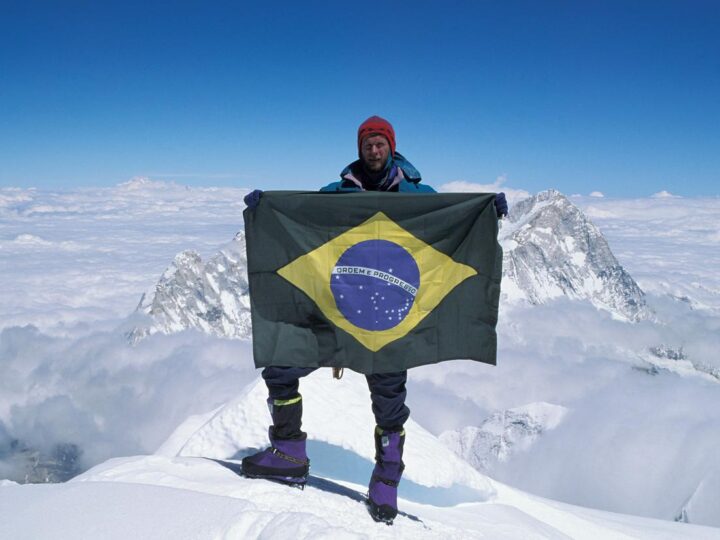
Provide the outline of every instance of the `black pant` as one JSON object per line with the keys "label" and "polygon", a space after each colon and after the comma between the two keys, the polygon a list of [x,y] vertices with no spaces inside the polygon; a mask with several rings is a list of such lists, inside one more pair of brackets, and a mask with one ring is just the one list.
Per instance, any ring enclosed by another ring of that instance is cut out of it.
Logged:
{"label": "black pant", "polygon": [[[410,409],[405,405],[406,393],[407,370],[399,372],[367,375],[366,377],[371,396],[372,408],[378,426],[384,430],[391,431],[399,431],[410,415]],[[267,367],[261,372],[268,388],[270,398],[283,400],[292,399],[298,395],[299,383],[299,378],[306,376],[318,368],[286,367]]]}

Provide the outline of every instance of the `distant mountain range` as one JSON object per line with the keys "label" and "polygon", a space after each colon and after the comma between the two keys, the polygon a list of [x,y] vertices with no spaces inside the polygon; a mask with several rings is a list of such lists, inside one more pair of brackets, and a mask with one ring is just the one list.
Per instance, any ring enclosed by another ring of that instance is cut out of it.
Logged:
{"label": "distant mountain range", "polygon": [[[499,240],[504,249],[503,272],[503,302],[539,304],[563,296],[576,300],[584,300],[622,320],[637,321],[651,316],[643,291],[615,258],[602,234],[578,208],[559,192],[550,189],[519,202],[510,209],[510,214],[502,223]],[[156,332],[171,333],[191,328],[222,337],[246,339],[251,336],[250,307],[244,232],[240,231],[232,241],[205,263],[196,252],[190,250],[179,253],[153,289],[142,296],[137,310],[150,316],[151,323],[130,331],[130,337],[134,342]]]}

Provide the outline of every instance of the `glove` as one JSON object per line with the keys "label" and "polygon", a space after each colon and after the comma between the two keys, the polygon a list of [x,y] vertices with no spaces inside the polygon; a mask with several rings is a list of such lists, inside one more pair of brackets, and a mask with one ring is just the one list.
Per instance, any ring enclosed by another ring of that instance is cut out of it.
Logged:
{"label": "glove", "polygon": [[248,208],[248,209],[252,210],[256,208],[260,201],[263,191],[256,189],[249,193],[244,197],[244,201]]}
{"label": "glove", "polygon": [[498,219],[508,215],[508,205],[505,194],[502,192],[496,194],[495,200],[494,202]]}

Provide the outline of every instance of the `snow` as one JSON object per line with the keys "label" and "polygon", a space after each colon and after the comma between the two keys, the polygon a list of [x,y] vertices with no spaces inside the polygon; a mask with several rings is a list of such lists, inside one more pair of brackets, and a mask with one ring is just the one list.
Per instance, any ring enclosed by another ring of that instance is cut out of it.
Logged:
{"label": "snow", "polygon": [[[0,479],[0,538],[244,538],[249,537],[570,538],[718,538],[718,528],[720,477],[714,458],[720,439],[720,405],[717,351],[720,346],[720,199],[624,199],[577,197],[572,201],[586,211],[607,238],[616,257],[648,294],[658,319],[631,325],[564,296],[543,306],[501,305],[498,367],[459,360],[412,370],[407,390],[412,422],[408,422],[407,471],[400,488],[401,510],[423,522],[402,515],[393,527],[373,524],[360,501],[372,465],[372,423],[365,381],[350,372],[338,383],[324,369],[301,381],[314,479],[305,491],[241,478],[209,457],[236,462],[246,453],[266,444],[268,416],[262,384],[251,362],[251,344],[188,331],[169,336],[154,334],[132,348],[124,336],[143,316],[128,316],[178,253],[192,249],[206,260],[231,240],[240,226],[244,189],[188,188],[176,184],[137,179],[115,188],[61,192],[0,188],[0,443],[0,478],[20,479],[37,455],[47,461],[59,443],[74,443],[82,451],[77,467],[88,470],[67,484],[21,485]],[[553,426],[499,464],[491,479],[451,454],[436,437],[444,431],[479,425],[498,412],[544,402],[567,412],[544,420]],[[662,344],[685,351],[686,359],[659,358],[647,351]],[[13,440],[28,446],[25,453],[13,453]]]}
{"label": "snow", "polygon": [[411,491],[400,497],[401,514],[392,527],[371,522],[362,503],[365,486],[313,475],[305,490],[237,476],[231,469],[239,464],[235,461],[218,462],[207,458],[172,457],[156,455],[113,459],[64,484],[48,485],[3,485],[0,489],[0,538],[104,538],[167,539],[234,538],[479,538],[514,539],[541,538],[705,538],[720,538],[720,531],[696,526],[589,511],[530,496],[493,482],[493,499],[442,507],[418,501],[419,494]]}
{"label": "snow", "polygon": [[689,498],[687,502],[684,506],[679,516],[679,521],[702,523],[713,523],[716,518],[717,507],[711,501],[716,500],[720,490],[720,466],[716,465],[700,483],[695,491]]}
{"label": "snow", "polygon": [[[364,376],[348,371],[340,381],[332,379],[330,370],[322,369],[303,379],[301,389],[303,396],[304,430],[311,434],[310,446],[326,456],[318,465],[333,478],[344,478],[353,463],[337,462],[349,451],[363,459],[369,468],[375,453],[372,435],[375,425],[369,405]],[[248,449],[262,448],[267,445],[267,429],[270,419],[266,404],[267,390],[263,381],[258,379],[235,399],[219,410],[202,426],[195,429],[180,448],[166,443],[162,447],[164,455],[199,456],[221,459],[248,453]],[[492,492],[487,480],[464,461],[451,454],[446,447],[411,418],[405,425],[408,439],[414,443],[406,446],[404,458],[406,469],[404,475],[405,484],[417,484],[421,486],[450,488],[453,484],[464,485],[478,491],[478,496],[487,497]],[[192,430],[181,425],[178,429],[185,434]],[[183,438],[172,435],[171,439],[177,441]],[[197,420],[193,418],[189,421],[195,426]],[[340,402],[343,409],[337,410]]]}

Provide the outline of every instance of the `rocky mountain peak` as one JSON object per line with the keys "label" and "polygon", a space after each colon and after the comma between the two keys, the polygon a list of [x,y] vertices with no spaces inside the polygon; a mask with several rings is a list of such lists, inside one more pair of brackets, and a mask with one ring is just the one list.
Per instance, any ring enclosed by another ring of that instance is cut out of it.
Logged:
{"label": "rocky mountain peak", "polygon": [[650,316],[643,291],[618,262],[601,232],[573,203],[558,191],[547,190],[519,202],[510,209],[510,214],[502,223],[499,239],[504,249],[503,272],[503,290],[508,301],[524,300],[534,304],[542,304],[552,299],[564,296],[573,299],[589,301],[598,308],[608,310],[616,317],[630,321],[636,321]]}
{"label": "rocky mountain peak", "polygon": [[207,333],[223,337],[246,339],[251,336],[250,303],[249,299],[245,237],[242,230],[214,256],[204,263],[198,253],[190,250],[179,253],[161,277],[154,289],[143,295],[136,310],[151,316],[153,322],[149,326],[135,328],[128,337],[134,342],[156,332],[171,333],[190,328],[195,328]]}

